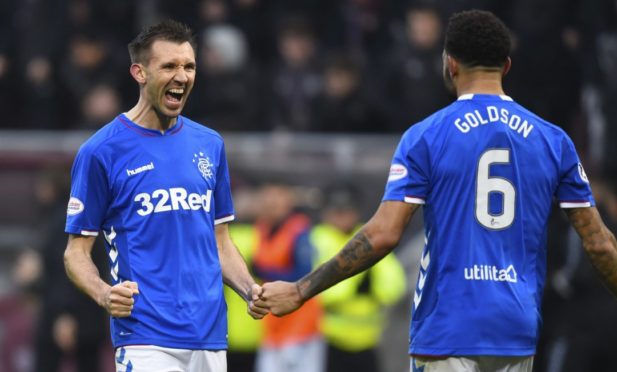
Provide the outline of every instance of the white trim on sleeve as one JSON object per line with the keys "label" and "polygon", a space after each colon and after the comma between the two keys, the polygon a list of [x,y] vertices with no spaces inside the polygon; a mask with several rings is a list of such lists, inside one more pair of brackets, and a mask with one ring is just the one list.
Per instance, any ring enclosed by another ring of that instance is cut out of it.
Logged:
{"label": "white trim on sleeve", "polygon": [[236,218],[235,217],[234,215],[231,215],[217,219],[215,219],[214,224],[215,225],[217,225],[223,223],[232,221]]}
{"label": "white trim on sleeve", "polygon": [[80,234],[86,236],[98,236],[99,234],[99,232],[97,231],[81,230]]}
{"label": "white trim on sleeve", "polygon": [[405,196],[404,201],[407,203],[415,204],[419,204],[423,205],[425,204],[425,200],[420,198],[415,197],[411,197]]}
{"label": "white trim on sleeve", "polygon": [[591,202],[560,202],[560,207],[565,209],[572,208],[576,208],[591,207]]}

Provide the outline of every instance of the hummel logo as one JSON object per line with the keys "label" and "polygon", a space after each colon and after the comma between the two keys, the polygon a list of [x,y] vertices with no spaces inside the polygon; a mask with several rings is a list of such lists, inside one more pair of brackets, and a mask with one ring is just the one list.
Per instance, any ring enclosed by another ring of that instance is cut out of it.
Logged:
{"label": "hummel logo", "polygon": [[153,162],[149,162],[151,163],[145,165],[131,170],[132,169],[127,169],[126,171],[128,176],[136,175],[145,171],[152,170],[154,169],[154,165]]}

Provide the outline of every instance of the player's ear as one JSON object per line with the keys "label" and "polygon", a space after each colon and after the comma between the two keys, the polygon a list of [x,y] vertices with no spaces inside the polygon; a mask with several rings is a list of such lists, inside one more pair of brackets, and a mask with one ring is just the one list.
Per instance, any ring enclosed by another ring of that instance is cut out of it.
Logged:
{"label": "player's ear", "polygon": [[507,59],[504,65],[502,75],[503,76],[507,75],[507,74],[510,70],[512,63],[511,58],[509,57],[507,57]]}
{"label": "player's ear", "polygon": [[449,73],[450,75],[450,79],[453,80],[455,76],[457,76],[459,72],[459,66],[458,61],[451,56],[450,55],[446,55],[446,61],[448,68]]}
{"label": "player's ear", "polygon": [[133,78],[140,84],[145,84],[146,80],[146,73],[143,65],[142,65],[138,63],[133,63],[130,67],[130,73]]}

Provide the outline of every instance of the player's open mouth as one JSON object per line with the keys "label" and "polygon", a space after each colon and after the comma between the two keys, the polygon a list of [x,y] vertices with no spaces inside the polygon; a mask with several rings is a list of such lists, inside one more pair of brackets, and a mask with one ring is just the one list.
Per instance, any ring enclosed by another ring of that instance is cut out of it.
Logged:
{"label": "player's open mouth", "polygon": [[175,103],[179,103],[181,100],[185,91],[183,88],[174,88],[170,89],[165,92],[165,96],[168,101]]}

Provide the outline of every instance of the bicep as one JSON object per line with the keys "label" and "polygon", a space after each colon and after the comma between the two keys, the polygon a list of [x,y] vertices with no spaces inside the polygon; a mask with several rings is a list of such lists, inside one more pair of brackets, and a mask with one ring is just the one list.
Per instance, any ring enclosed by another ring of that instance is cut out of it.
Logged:
{"label": "bicep", "polygon": [[90,256],[95,243],[96,237],[94,236],[89,236],[73,234],[69,234],[66,250],[67,254],[78,252],[84,253]]}
{"label": "bicep", "polygon": [[588,236],[590,232],[600,229],[603,225],[602,221],[596,208],[594,207],[584,207],[582,208],[568,208],[564,210],[572,226],[577,232],[581,238]]}
{"label": "bicep", "polygon": [[582,240],[583,246],[588,253],[597,251],[601,251],[606,248],[606,243],[615,239],[606,227],[599,213],[595,207],[587,207],[585,208],[575,208],[565,209],[565,212],[571,224]]}
{"label": "bicep", "polygon": [[230,237],[228,225],[227,223],[221,223],[216,225],[215,226],[215,233],[217,248],[221,253],[227,245],[233,244]]}
{"label": "bicep", "polygon": [[407,225],[416,211],[422,205],[396,201],[383,201],[380,205],[373,217],[368,221],[364,228],[365,233],[374,246],[378,247],[382,245],[393,248],[399,241]]}

